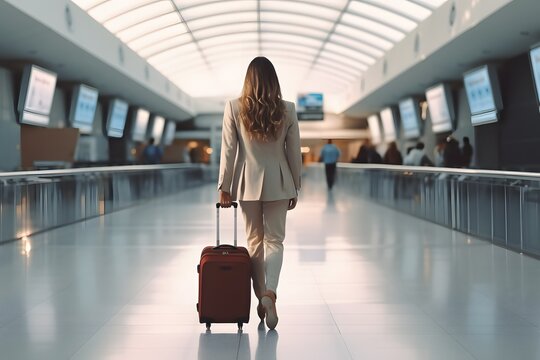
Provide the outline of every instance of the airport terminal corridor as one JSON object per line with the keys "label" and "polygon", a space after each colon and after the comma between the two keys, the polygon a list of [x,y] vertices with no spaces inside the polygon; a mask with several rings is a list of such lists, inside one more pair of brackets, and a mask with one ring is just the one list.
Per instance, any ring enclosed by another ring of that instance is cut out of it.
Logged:
{"label": "airport terminal corridor", "polygon": [[[297,209],[289,213],[284,263],[278,293],[277,307],[280,318],[276,331],[267,331],[256,316],[256,299],[252,296],[251,319],[240,334],[235,324],[213,325],[210,333],[206,333],[204,324],[199,324],[195,305],[197,301],[197,265],[202,247],[215,242],[215,184],[205,185],[165,198],[160,198],[104,216],[56,229],[0,246],[0,346],[2,359],[277,359],[536,359],[540,357],[540,261],[468,236],[360,199],[337,187],[329,194],[323,184],[306,179]],[[222,212],[222,239],[232,238],[232,209]],[[239,241],[244,246],[243,223],[239,212]]]}

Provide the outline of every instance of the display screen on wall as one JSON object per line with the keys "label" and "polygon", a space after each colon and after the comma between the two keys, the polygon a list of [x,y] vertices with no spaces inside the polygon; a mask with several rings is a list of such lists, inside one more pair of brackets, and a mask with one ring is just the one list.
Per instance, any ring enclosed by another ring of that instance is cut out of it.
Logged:
{"label": "display screen on wall", "polygon": [[453,130],[454,114],[454,109],[452,96],[448,85],[444,84],[439,84],[430,88],[425,92],[432,124],[432,128],[434,133],[448,132]]}
{"label": "display screen on wall", "polygon": [[502,103],[497,75],[495,69],[485,65],[468,72],[464,74],[464,80],[465,88],[471,113],[471,120],[473,125],[478,125],[495,122],[498,120],[497,112],[502,109]]}
{"label": "display screen on wall", "polygon": [[19,116],[20,123],[46,127],[49,123],[49,116],[53,101],[57,78],[57,74],[34,65],[29,65],[24,68],[18,104]]}
{"label": "display screen on wall", "polygon": [[[530,52],[530,57],[532,69],[534,80],[536,92],[537,99],[540,105],[540,43],[537,47],[533,48]],[[540,112],[540,108],[539,106],[539,110]]]}
{"label": "display screen on wall", "polygon": [[113,99],[109,105],[106,127],[107,136],[116,138],[120,138],[123,136],[127,115],[129,106],[127,102],[119,99]]}
{"label": "display screen on wall", "polygon": [[368,121],[368,125],[371,135],[371,139],[372,143],[376,145],[381,143],[382,141],[382,136],[381,132],[379,119],[377,115],[373,115],[369,116],[367,120]]}
{"label": "display screen on wall", "polygon": [[166,145],[171,145],[173,142],[175,137],[176,127],[176,123],[172,121],[168,121],[165,128],[163,144]]}
{"label": "display screen on wall", "polygon": [[395,114],[392,108],[388,107],[380,112],[381,121],[384,135],[384,140],[387,142],[396,141],[396,123]]}
{"label": "display screen on wall", "polygon": [[71,126],[79,129],[80,132],[87,134],[92,132],[94,119],[98,100],[98,90],[86,85],[82,84],[75,87],[73,93],[69,117]]}
{"label": "display screen on wall", "polygon": [[403,132],[403,136],[408,139],[413,138],[417,138],[421,136],[421,122],[419,110],[419,107],[417,103],[414,98],[408,98],[399,102],[399,108],[401,120],[401,125]]}
{"label": "display screen on wall", "polygon": [[304,94],[298,94],[297,112],[298,120],[324,120],[323,104],[324,100],[322,93],[308,93]]}
{"label": "display screen on wall", "polygon": [[155,140],[155,144],[160,144],[163,135],[165,124],[165,120],[166,119],[161,116],[155,115],[153,119],[152,124],[150,135]]}
{"label": "display screen on wall", "polygon": [[132,140],[137,141],[141,141],[141,142],[146,140],[146,133],[148,125],[150,113],[146,109],[138,108],[135,112],[133,120],[132,129]]}

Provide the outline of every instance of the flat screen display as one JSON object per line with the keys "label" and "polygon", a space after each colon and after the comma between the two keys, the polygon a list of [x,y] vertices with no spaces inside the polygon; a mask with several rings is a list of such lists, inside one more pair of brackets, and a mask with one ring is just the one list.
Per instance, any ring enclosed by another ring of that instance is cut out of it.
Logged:
{"label": "flat screen display", "polygon": [[540,103],[540,45],[531,50],[530,52],[530,56],[531,64],[536,92],[538,102]]}
{"label": "flat screen display", "polygon": [[323,107],[324,99],[322,93],[307,93],[305,94],[299,94],[298,97],[297,108],[297,112],[298,120],[324,120],[324,114]]}
{"label": "flat screen display", "polygon": [[166,125],[165,130],[163,144],[166,145],[171,145],[173,142],[175,137],[176,127],[176,123],[172,121],[168,121]]}
{"label": "flat screen display", "polygon": [[394,112],[391,107],[387,107],[380,112],[380,114],[383,130],[384,136],[384,140],[387,142],[396,141],[396,129]]}
{"label": "flat screen display", "polygon": [[150,113],[146,109],[138,108],[135,112],[133,120],[132,131],[132,140],[137,141],[141,141],[141,142],[146,140],[146,135],[149,119]]}
{"label": "flat screen display", "polygon": [[150,132],[151,137],[153,137],[155,141],[155,144],[160,144],[163,135],[165,124],[165,118],[156,115],[153,119],[151,133]]}
{"label": "flat screen display", "polygon": [[368,117],[367,122],[368,120],[368,125],[371,135],[371,139],[373,144],[380,144],[382,141],[382,136],[380,126],[379,119],[377,115],[372,115]]}
{"label": "flat screen display", "polygon": [[448,132],[453,130],[454,112],[452,99],[449,87],[445,84],[439,84],[426,90],[426,97],[428,104],[429,111],[431,116],[432,128],[434,133]]}
{"label": "flat screen display", "polygon": [[465,88],[471,113],[471,120],[473,125],[479,125],[498,121],[497,112],[502,108],[502,104],[496,72],[491,68],[485,65],[476,69],[470,71],[464,74],[464,80]]}
{"label": "flat screen display", "polygon": [[49,123],[49,116],[53,101],[57,78],[57,74],[34,65],[27,65],[23,72],[22,82],[18,104],[18,108],[20,117],[20,123],[33,125],[47,127]]}
{"label": "flat screen display", "polygon": [[413,138],[417,138],[421,136],[421,123],[418,105],[414,98],[408,98],[399,102],[399,108],[401,121],[401,125],[403,132],[403,136],[408,139]]}
{"label": "flat screen display", "polygon": [[116,138],[120,138],[123,136],[127,115],[129,106],[127,102],[119,99],[113,99],[110,103],[108,113],[106,125],[107,136]]}
{"label": "flat screen display", "polygon": [[81,133],[85,133],[87,134],[92,132],[94,119],[98,100],[98,90],[86,85],[82,84],[75,87],[70,111],[70,122],[72,127],[78,128]]}

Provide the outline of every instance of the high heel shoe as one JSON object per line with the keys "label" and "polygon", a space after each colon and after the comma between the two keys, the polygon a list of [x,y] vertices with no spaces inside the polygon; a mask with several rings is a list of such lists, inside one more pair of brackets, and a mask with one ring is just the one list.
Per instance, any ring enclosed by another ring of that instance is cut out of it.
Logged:
{"label": "high heel shoe", "polygon": [[257,313],[262,322],[263,320],[264,322],[265,315],[265,311],[264,307],[260,301],[257,307]]}
{"label": "high heel shoe", "polygon": [[272,330],[276,327],[278,322],[278,318],[275,304],[276,302],[276,294],[271,291],[267,291],[261,299],[261,304],[262,304],[266,314],[266,323],[268,328]]}

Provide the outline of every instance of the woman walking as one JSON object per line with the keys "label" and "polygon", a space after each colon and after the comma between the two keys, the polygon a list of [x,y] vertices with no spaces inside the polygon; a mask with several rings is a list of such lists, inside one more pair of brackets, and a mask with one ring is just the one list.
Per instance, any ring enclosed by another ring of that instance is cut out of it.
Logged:
{"label": "woman walking", "polygon": [[254,291],[259,301],[257,312],[262,321],[266,316],[266,325],[273,330],[278,322],[276,307],[277,289],[283,258],[283,245],[287,211],[296,207],[298,191],[301,186],[301,170],[302,166],[298,122],[294,104],[283,100],[277,75],[271,62],[266,57],[257,57],[249,64],[240,98],[227,102],[224,112],[221,155],[218,189],[220,202],[223,207],[230,207],[233,200],[239,200],[245,222],[247,242],[247,246],[252,262],[252,274]]}

